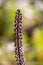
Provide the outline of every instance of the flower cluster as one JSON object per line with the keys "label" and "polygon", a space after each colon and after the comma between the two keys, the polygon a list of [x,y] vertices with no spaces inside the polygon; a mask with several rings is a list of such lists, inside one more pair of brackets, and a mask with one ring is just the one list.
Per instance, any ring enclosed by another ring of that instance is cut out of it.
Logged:
{"label": "flower cluster", "polygon": [[15,19],[14,23],[15,21],[14,28],[15,26],[14,30],[15,34],[14,32],[14,39],[15,45],[14,43],[15,49],[15,53],[16,61],[16,65],[25,65],[24,62],[23,54],[22,49],[22,12],[21,14],[20,9],[18,9],[16,13]]}

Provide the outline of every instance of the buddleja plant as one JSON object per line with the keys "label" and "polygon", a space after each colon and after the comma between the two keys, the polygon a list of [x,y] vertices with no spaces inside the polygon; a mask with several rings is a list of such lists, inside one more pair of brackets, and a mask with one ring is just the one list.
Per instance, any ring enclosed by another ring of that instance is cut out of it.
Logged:
{"label": "buddleja plant", "polygon": [[14,37],[15,46],[14,44],[15,48],[15,53],[16,61],[16,65],[25,65],[23,56],[22,45],[22,13],[20,13],[20,9],[18,9],[16,13],[15,19],[14,23],[15,22],[14,28],[15,26],[14,31],[15,32],[14,35],[15,39]]}

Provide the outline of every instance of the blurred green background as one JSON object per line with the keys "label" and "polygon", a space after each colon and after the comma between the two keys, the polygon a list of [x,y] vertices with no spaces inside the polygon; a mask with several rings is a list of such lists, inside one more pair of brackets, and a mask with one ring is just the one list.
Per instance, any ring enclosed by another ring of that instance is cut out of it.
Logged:
{"label": "blurred green background", "polygon": [[22,35],[23,39],[22,40],[23,44],[24,54],[26,65],[43,65],[43,0],[0,0],[0,65],[15,65],[15,61],[14,48],[14,25],[15,13],[17,9],[20,9],[22,13],[23,18],[22,22],[23,28],[22,27],[23,31],[23,34]]}

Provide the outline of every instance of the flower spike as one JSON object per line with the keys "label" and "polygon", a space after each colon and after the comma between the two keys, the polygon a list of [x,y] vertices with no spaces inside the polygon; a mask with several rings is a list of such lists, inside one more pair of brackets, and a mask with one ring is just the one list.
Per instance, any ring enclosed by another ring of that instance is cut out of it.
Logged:
{"label": "flower spike", "polygon": [[15,45],[14,43],[15,49],[15,53],[16,61],[16,65],[25,65],[23,56],[22,45],[22,12],[21,14],[20,9],[18,9],[16,13],[15,19],[14,23],[15,21],[14,28],[15,26],[14,30],[15,34],[14,32],[14,39]]}

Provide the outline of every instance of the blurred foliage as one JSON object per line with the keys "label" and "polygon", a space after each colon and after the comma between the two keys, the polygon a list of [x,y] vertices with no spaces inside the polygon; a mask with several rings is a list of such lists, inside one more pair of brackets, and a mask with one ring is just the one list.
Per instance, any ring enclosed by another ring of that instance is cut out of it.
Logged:
{"label": "blurred foliage", "polygon": [[[9,48],[8,45],[11,44],[11,41],[13,45],[14,41],[14,21],[16,9],[17,10],[20,6],[21,10],[21,11],[23,15],[23,36],[22,34],[23,39],[22,40],[23,42],[24,56],[26,60],[26,64],[29,65],[43,65],[43,8],[42,10],[43,5],[42,4],[39,8],[38,6],[39,6],[37,3],[40,1],[38,0],[23,0],[25,1],[22,0],[0,0],[0,65],[15,65],[15,61],[14,48],[12,51],[10,50],[14,47],[9,46]],[[39,2],[43,4],[43,1],[42,0]],[[20,1],[20,3],[18,2]],[[35,5],[37,4],[37,6]],[[29,35],[30,33],[30,37]],[[7,46],[8,48],[7,50]]]}

